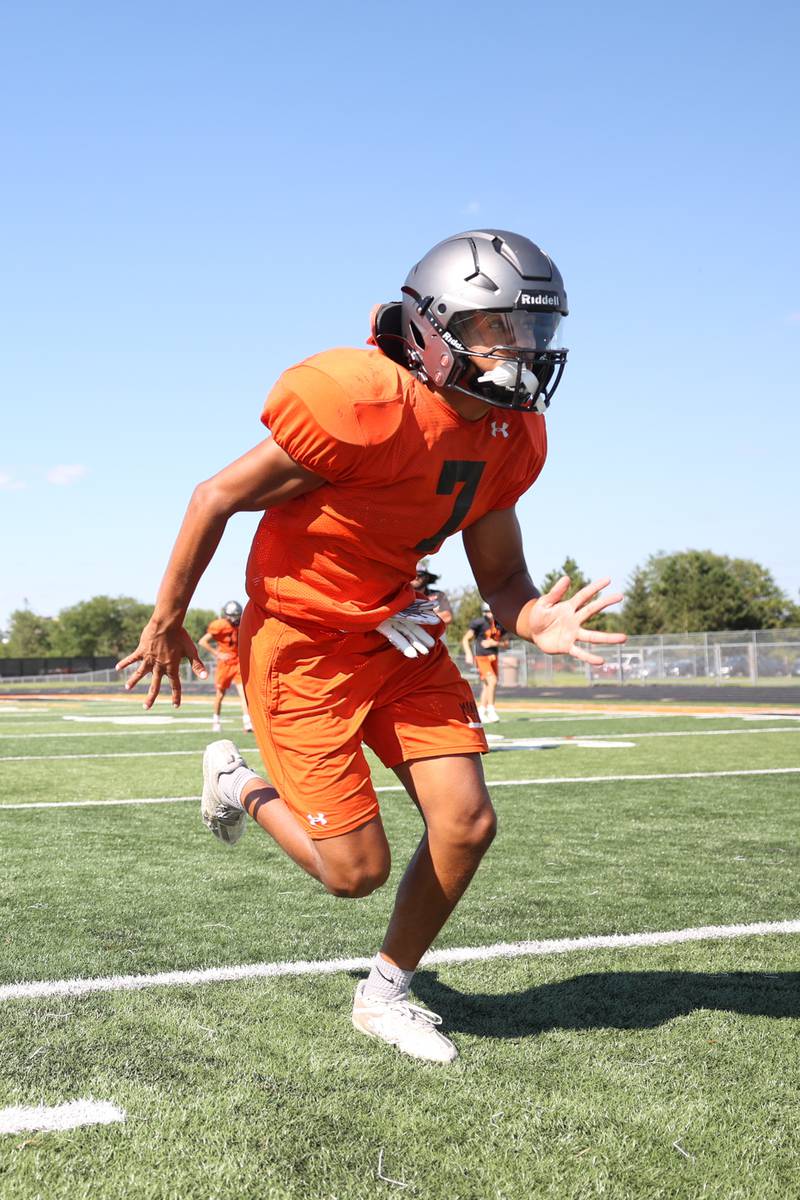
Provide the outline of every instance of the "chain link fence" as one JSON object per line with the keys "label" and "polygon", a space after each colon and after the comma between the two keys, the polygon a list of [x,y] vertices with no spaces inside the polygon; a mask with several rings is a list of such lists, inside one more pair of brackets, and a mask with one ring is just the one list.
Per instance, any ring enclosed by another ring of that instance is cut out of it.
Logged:
{"label": "chain link fence", "polygon": [[[566,656],[544,655],[533,646],[516,640],[499,656],[499,682],[501,689],[552,686],[587,685],[604,682],[637,685],[652,683],[757,684],[800,684],[800,628],[757,631],[734,631],[630,637],[624,645],[595,648],[604,660],[603,665],[591,667]],[[131,675],[133,668],[121,674],[112,669],[3,676],[0,684],[104,684],[120,686],[123,676]],[[475,668],[466,664],[462,654],[453,655],[464,677],[473,682],[478,679]],[[187,661],[181,667],[181,680],[198,684]],[[200,688],[213,690],[213,663],[208,662],[209,680]]]}
{"label": "chain link fence", "polygon": [[[704,633],[633,636],[620,646],[591,647],[604,658],[603,666],[588,666],[568,657],[544,655],[531,645],[516,641],[499,657],[500,686],[504,688],[578,684],[584,685],[604,682],[641,685],[649,683],[760,684],[800,685],[800,629],[780,629],[757,631],[725,631]],[[461,661],[467,679],[471,674]]]}

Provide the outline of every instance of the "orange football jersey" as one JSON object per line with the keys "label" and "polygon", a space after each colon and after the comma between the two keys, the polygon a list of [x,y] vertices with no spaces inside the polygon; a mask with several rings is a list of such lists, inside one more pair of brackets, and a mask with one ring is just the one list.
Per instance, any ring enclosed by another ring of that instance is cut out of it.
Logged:
{"label": "orange football jersey", "polygon": [[449,535],[470,525],[491,510],[510,508],[537,478],[546,457],[545,419],[537,414],[491,408],[477,421],[464,420],[434,391],[378,350],[337,349],[321,353],[284,372],[267,399],[262,418],[277,443],[296,461],[327,481],[310,493],[267,510],[256,533],[248,562],[247,592],[255,602],[274,615],[352,632],[370,629],[411,602],[416,596],[410,584],[420,556],[434,553]]}
{"label": "orange football jersey", "polygon": [[211,622],[206,632],[216,641],[218,647],[224,654],[238,658],[238,646],[239,628],[224,618],[220,618]]}

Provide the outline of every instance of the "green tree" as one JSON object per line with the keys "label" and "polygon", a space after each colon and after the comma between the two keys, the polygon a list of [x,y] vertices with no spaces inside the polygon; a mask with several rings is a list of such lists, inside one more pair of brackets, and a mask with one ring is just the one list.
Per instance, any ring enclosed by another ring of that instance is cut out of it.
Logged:
{"label": "green tree", "polygon": [[54,654],[69,656],[120,655],[131,651],[137,644],[140,632],[150,615],[151,607],[129,597],[112,597],[100,595],[60,610],[52,640],[52,650]]}
{"label": "green tree", "polygon": [[55,623],[53,618],[41,616],[33,612],[27,606],[11,613],[9,625],[2,648],[3,657],[42,657],[52,653],[52,640]]}
{"label": "green tree", "polygon": [[752,560],[730,558],[710,551],[687,550],[682,552],[650,556],[644,567],[637,568],[632,577],[635,593],[629,592],[623,615],[626,627],[631,632],[655,633],[774,628],[785,627],[797,619],[797,608],[779,587],[768,570]]}
{"label": "green tree", "polygon": [[453,614],[453,619],[447,630],[447,641],[452,651],[456,653],[460,651],[461,641],[471,621],[480,616],[481,606],[481,597],[475,585],[461,589],[448,591],[448,595],[451,601]]}
{"label": "green tree", "polygon": [[662,622],[656,614],[656,605],[650,593],[650,587],[646,570],[642,568],[637,567],[628,580],[625,589],[625,597],[622,613],[622,625],[625,631],[632,636],[657,632]]}
{"label": "green tree", "polygon": [[195,643],[204,635],[211,622],[219,615],[216,611],[208,609],[190,608],[187,612],[184,622],[184,626]]}

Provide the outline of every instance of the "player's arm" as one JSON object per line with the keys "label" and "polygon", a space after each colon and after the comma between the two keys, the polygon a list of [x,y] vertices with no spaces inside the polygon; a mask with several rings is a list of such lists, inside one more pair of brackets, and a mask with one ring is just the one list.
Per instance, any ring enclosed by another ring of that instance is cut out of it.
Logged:
{"label": "player's arm", "polygon": [[474,658],[473,651],[471,643],[474,641],[475,635],[473,629],[467,629],[462,639],[461,643],[467,664],[472,665]]}
{"label": "player's arm", "polygon": [[196,488],[192,496],[161,583],[153,615],[142,633],[137,649],[117,664],[118,670],[136,663],[140,664],[125,687],[131,690],[145,674],[152,672],[152,681],[143,706],[150,709],[158,694],[163,677],[169,678],[174,706],[180,703],[179,667],[183,657],[189,658],[196,676],[207,677],[193,641],[183,627],[183,621],[197,585],[218,546],[229,518],[236,512],[265,510],[308,492],[323,484],[323,478],[297,464],[272,438],[264,441]]}
{"label": "player's arm", "polygon": [[584,629],[584,622],[623,598],[619,593],[604,598],[599,595],[610,579],[598,580],[581,589],[570,599],[565,599],[570,583],[569,577],[563,575],[548,593],[541,595],[531,579],[525,560],[520,528],[514,508],[491,511],[463,531],[463,543],[480,592],[490,604],[492,611],[506,629],[535,644],[545,653],[565,653],[585,662],[600,665],[604,660],[577,643],[606,644],[625,642],[627,635]]}
{"label": "player's arm", "polygon": [[210,634],[207,632],[198,640],[198,646],[206,650],[213,658],[217,658],[218,654],[216,644]]}

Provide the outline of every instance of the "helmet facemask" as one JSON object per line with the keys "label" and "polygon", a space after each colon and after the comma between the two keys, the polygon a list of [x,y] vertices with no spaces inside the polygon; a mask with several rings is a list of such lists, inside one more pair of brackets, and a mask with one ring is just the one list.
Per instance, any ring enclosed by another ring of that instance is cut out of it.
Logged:
{"label": "helmet facemask", "polygon": [[561,313],[554,311],[488,309],[457,312],[449,320],[445,330],[423,299],[417,306],[417,320],[409,322],[413,343],[407,338],[407,352],[411,368],[437,387],[451,389],[501,408],[544,413],[561,379],[568,352],[559,345]]}

